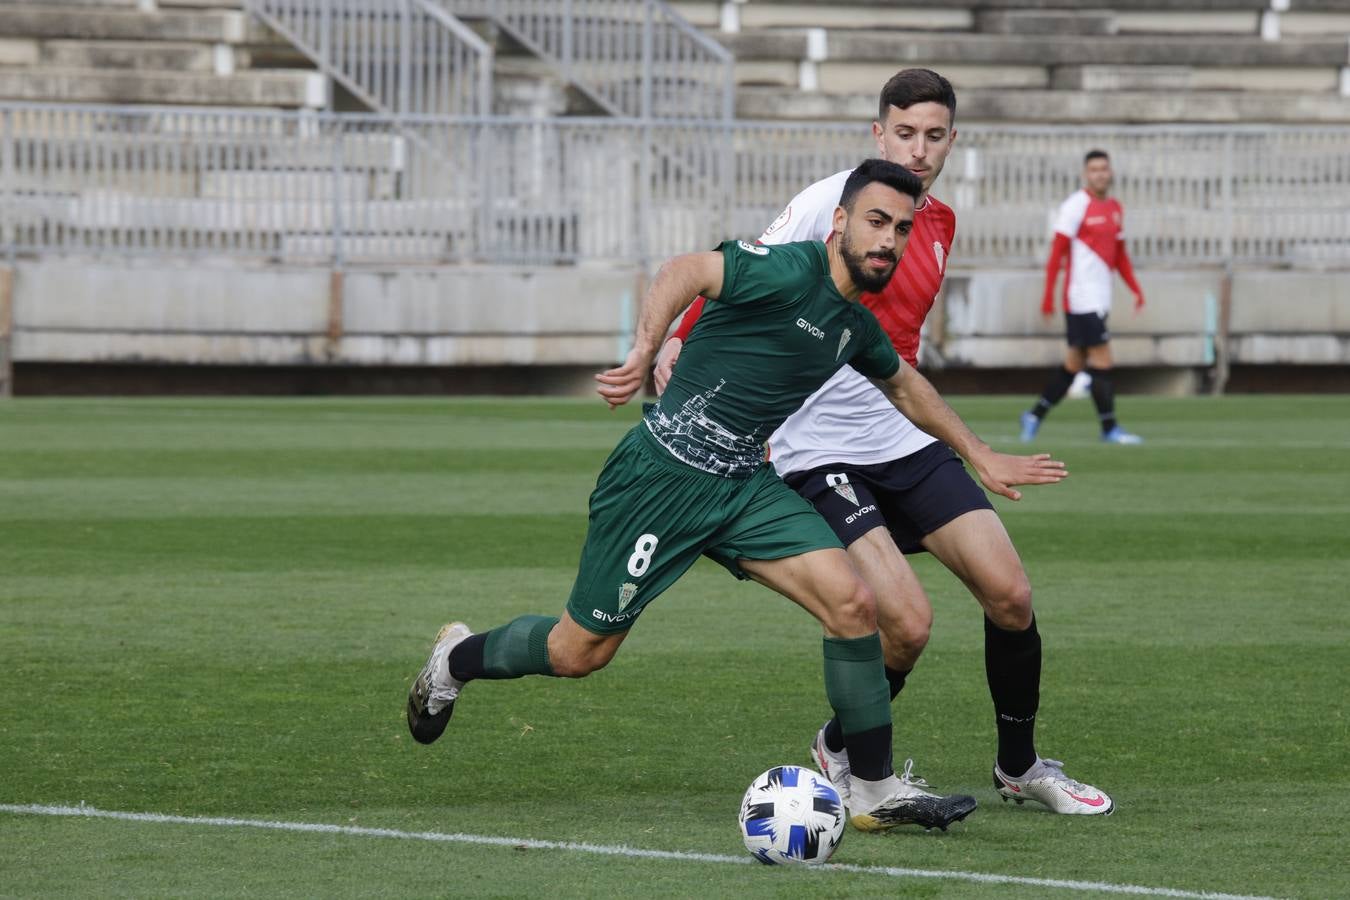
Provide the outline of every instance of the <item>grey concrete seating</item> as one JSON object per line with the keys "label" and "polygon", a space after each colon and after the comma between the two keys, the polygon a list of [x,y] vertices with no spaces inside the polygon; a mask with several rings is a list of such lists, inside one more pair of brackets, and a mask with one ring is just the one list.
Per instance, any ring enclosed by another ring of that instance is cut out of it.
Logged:
{"label": "grey concrete seating", "polygon": [[1345,0],[1298,0],[1289,11],[1273,11],[1270,0],[962,0],[926,7],[907,0],[829,0],[817,2],[682,0],[677,9],[736,54],[737,115],[748,118],[837,119],[869,115],[877,89],[896,69],[909,65],[927,66],[946,73],[961,93],[962,114],[982,120],[1051,123],[1136,122],[1350,122],[1350,3]]}
{"label": "grey concrete seating", "polygon": [[250,21],[240,9],[215,7],[233,5],[226,0],[217,0],[212,6],[196,5],[193,0],[163,0],[155,10],[145,11],[136,0],[58,0],[54,2],[0,0],[0,100],[70,103],[199,105],[280,108],[317,108],[328,103],[328,84],[319,74],[295,67],[296,55],[280,38]]}

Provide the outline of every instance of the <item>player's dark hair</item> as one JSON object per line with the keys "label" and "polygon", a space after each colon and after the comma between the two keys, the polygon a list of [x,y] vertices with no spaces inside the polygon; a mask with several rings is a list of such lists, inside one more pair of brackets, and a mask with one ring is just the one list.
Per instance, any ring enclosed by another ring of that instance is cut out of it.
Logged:
{"label": "player's dark hair", "polygon": [[929,102],[939,103],[947,107],[954,124],[956,112],[956,95],[950,82],[938,73],[924,68],[908,68],[900,71],[890,78],[880,93],[878,121],[884,122],[890,105],[904,110],[918,103]]}
{"label": "player's dark hair", "polygon": [[847,210],[851,212],[856,195],[866,186],[875,182],[880,182],[901,193],[909,195],[917,205],[923,189],[921,180],[902,166],[882,159],[868,159],[852,171],[845,183],[838,203]]}
{"label": "player's dark hair", "polygon": [[1087,152],[1084,158],[1084,166],[1095,159],[1105,159],[1109,161],[1110,157],[1106,151],[1099,149],[1092,149]]}

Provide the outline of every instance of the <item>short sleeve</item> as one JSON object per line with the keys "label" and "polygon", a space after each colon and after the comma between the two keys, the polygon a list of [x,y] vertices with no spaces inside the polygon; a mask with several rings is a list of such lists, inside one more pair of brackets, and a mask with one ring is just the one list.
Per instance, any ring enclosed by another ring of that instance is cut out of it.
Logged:
{"label": "short sleeve", "polygon": [[900,358],[892,343],[873,315],[865,310],[867,314],[861,318],[860,325],[862,332],[857,350],[849,362],[855,369],[866,377],[885,380],[893,376],[900,367]]}
{"label": "short sleeve", "polygon": [[1080,190],[1067,199],[1059,208],[1055,216],[1053,228],[1054,232],[1072,238],[1077,236],[1082,225],[1090,199],[1086,192]]}
{"label": "short sleeve", "polygon": [[810,284],[809,272],[810,266],[810,244],[791,244],[772,247],[741,241],[725,241],[719,248],[724,258],[723,285],[716,302],[735,305],[773,299],[795,301],[805,286]]}
{"label": "short sleeve", "polygon": [[812,184],[797,194],[758,239],[761,244],[776,245],[805,240],[825,241],[833,230],[833,218],[844,184],[850,172],[843,172]]}

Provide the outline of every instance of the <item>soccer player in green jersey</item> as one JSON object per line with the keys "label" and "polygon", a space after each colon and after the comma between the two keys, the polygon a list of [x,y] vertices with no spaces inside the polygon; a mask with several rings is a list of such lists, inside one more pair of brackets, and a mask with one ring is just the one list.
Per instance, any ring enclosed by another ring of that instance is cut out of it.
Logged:
{"label": "soccer player in green jersey", "polygon": [[588,531],[572,592],[562,616],[525,615],[487,632],[473,633],[462,622],[444,626],[408,695],[407,720],[415,740],[429,744],[444,732],[463,687],[470,681],[538,675],[580,678],[605,666],[645,608],[705,553],[742,578],[754,579],[791,599],[822,623],[826,695],[840,723],[852,766],[850,819],[859,829],[876,831],[907,823],[943,828],[974,811],[974,797],[931,795],[904,782],[892,770],[890,706],[873,596],[827,523],[764,462],[764,443],[770,434],[838,369],[848,364],[873,379],[899,409],[924,430],[943,439],[972,463],[989,489],[1014,498],[1013,484],[1051,483],[1065,477],[1064,465],[1043,455],[1011,456],[994,452],[968,429],[926,380],[901,360],[871,312],[857,302],[861,293],[887,284],[908,237],[922,183],[902,166],[870,159],[848,177],[834,215],[835,240],[766,246],[728,240],[716,251],[679,256],[662,266],[642,304],[634,347],[623,364],[597,376],[600,394],[613,408],[639,393],[668,326],[696,295],[712,299],[700,324],[702,339],[689,343],[665,392],[607,459],[590,500]]}

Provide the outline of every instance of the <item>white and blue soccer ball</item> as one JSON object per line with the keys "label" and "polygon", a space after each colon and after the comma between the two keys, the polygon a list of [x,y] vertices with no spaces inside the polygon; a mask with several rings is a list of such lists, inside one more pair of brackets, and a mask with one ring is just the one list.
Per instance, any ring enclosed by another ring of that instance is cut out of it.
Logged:
{"label": "white and blue soccer ball", "polygon": [[842,838],[845,827],[845,810],[839,794],[823,776],[810,769],[794,766],[778,766],[764,772],[751,783],[742,800],[739,819],[745,846],[762,863],[774,865],[813,865],[825,863],[832,855]]}

